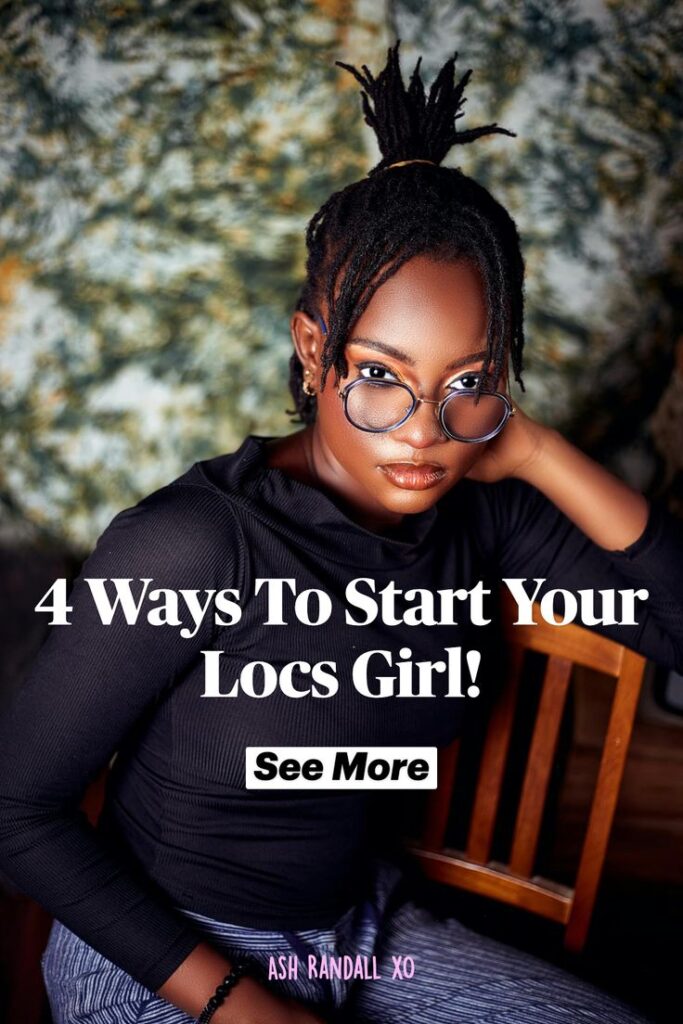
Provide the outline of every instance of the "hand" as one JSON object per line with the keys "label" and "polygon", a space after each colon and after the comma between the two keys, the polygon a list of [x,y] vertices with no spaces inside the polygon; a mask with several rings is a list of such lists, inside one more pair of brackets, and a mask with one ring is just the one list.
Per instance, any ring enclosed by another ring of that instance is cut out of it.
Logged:
{"label": "hand", "polygon": [[482,444],[483,452],[466,475],[470,479],[490,483],[509,477],[525,479],[542,452],[547,439],[554,432],[529,417],[515,404],[514,412],[499,435],[489,442]]}
{"label": "hand", "polygon": [[246,977],[239,982],[224,1003],[216,1012],[211,1020],[217,1024],[325,1024],[322,1017],[296,1000],[277,995],[252,978]]}

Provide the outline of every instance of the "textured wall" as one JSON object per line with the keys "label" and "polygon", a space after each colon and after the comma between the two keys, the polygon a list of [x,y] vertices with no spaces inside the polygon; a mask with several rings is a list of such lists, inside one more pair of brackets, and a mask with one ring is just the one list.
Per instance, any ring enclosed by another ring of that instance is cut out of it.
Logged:
{"label": "textured wall", "polygon": [[418,2],[311,2],[81,2],[5,4],[0,13],[0,406],[3,423],[0,504],[5,531],[30,528],[77,549],[88,547],[116,511],[180,473],[192,460],[235,447],[245,432],[279,433],[288,431],[288,319],[302,277],[304,223],[330,192],[365,173],[376,156],[359,111],[356,83],[332,65],[335,58],[380,67],[387,44],[400,34],[406,73],[421,52],[427,79],[452,49],[460,52],[459,68],[475,67],[463,126],[496,120],[519,136],[484,140],[447,158],[482,179],[508,206],[520,225],[528,267],[528,408],[568,429],[586,446],[611,454],[647,434],[647,418],[670,375],[672,343],[681,330],[674,309],[681,284],[680,59],[671,42],[683,19],[677,5],[656,3]]}

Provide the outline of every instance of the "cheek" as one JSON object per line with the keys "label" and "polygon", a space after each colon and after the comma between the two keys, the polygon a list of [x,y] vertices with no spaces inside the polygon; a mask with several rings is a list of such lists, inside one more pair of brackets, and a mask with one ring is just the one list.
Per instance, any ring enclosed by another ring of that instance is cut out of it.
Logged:
{"label": "cheek", "polygon": [[485,455],[491,442],[486,442],[478,444],[467,444],[454,441],[445,446],[448,454],[443,456],[442,460],[448,469],[447,482],[444,490],[449,489],[465,477]]}
{"label": "cheek", "polygon": [[449,468],[460,477],[467,473],[485,453],[488,447],[488,443],[474,444],[466,444],[458,442],[452,442],[449,446],[450,451],[448,461]]}
{"label": "cheek", "polygon": [[318,393],[317,400],[316,426],[319,431],[324,434],[325,438],[331,440],[343,437],[351,427],[344,414],[342,401],[334,388],[328,381],[324,390]]}
{"label": "cheek", "polygon": [[356,474],[363,469],[365,465],[374,467],[378,453],[378,435],[359,430],[350,423],[345,415],[342,401],[333,388],[327,385],[325,391],[318,394],[317,427],[328,446],[338,460],[345,468],[355,470]]}

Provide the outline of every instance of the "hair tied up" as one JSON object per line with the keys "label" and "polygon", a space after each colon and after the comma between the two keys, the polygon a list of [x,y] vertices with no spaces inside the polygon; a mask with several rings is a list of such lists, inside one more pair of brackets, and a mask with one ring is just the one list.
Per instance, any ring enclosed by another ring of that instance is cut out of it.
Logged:
{"label": "hair tied up", "polygon": [[[341,63],[362,84],[365,119],[377,135],[383,158],[370,174],[333,193],[312,217],[306,229],[306,278],[296,308],[314,319],[326,308],[326,332],[321,348],[319,392],[324,390],[328,373],[334,371],[336,382],[350,374],[345,352],[351,332],[378,289],[414,257],[424,255],[441,260],[470,260],[480,271],[484,284],[487,320],[485,373],[480,377],[480,388],[498,385],[508,360],[520,386],[524,340],[524,265],[517,228],[509,213],[484,186],[457,168],[437,166],[453,143],[469,142],[487,133],[515,134],[493,124],[460,133],[455,130],[470,70],[456,84],[454,80],[455,55],[441,68],[426,97],[418,60],[407,90],[400,74],[397,43],[389,49],[387,65],[375,78],[365,65],[361,71]],[[318,396],[305,393],[302,363],[295,350],[290,359],[290,387],[300,419],[307,424],[315,423]]]}
{"label": "hair tied up", "polygon": [[484,135],[498,133],[514,137],[515,133],[493,124],[458,132],[454,123],[464,115],[461,109],[465,102],[463,92],[472,74],[472,69],[467,70],[456,84],[455,71],[456,53],[446,61],[430,88],[428,97],[420,73],[422,57],[418,59],[407,89],[403,81],[399,60],[400,39],[388,51],[386,67],[375,78],[366,65],[362,65],[362,70],[337,60],[337,65],[352,74],[362,87],[362,105],[366,123],[374,130],[383,159],[368,173],[373,175],[393,164],[420,161],[440,164],[453,145],[469,143]]}

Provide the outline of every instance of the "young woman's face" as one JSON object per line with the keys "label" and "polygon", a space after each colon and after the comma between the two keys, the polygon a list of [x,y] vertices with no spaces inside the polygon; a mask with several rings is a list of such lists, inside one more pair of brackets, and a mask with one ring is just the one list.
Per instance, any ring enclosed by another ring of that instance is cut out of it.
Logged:
{"label": "young woman's face", "polygon": [[418,397],[437,400],[447,396],[452,388],[473,387],[472,371],[481,371],[485,360],[487,320],[484,284],[477,269],[468,262],[437,262],[426,257],[415,257],[379,288],[351,332],[345,351],[349,373],[335,386],[333,370],[329,373],[324,390],[320,391],[319,362],[314,371],[319,411],[314,428],[314,447],[323,463],[326,480],[361,511],[391,523],[400,515],[425,511],[469,471],[487,447],[487,442],[473,444],[451,440],[442,430],[435,405],[422,403],[404,424],[386,433],[370,433],[359,429],[347,420],[338,390],[359,377],[407,382]]}

